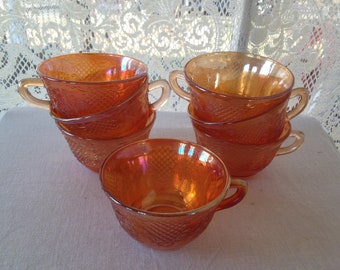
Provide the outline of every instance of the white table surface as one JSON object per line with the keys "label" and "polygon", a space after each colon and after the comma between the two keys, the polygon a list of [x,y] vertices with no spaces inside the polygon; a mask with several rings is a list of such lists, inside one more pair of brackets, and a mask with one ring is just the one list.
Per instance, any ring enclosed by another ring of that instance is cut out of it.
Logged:
{"label": "white table surface", "polygon": [[[249,192],[238,206],[216,213],[211,223],[201,236],[178,251],[156,251],[145,247],[129,237],[120,227],[114,215],[109,201],[102,191],[98,176],[79,163],[73,156],[64,139],[47,112],[40,109],[26,107],[11,110],[0,120],[0,269],[206,269],[340,269],[340,154],[315,118],[300,115],[293,122],[293,128],[301,130],[307,135],[303,147],[293,154],[278,157],[264,170],[249,180]],[[193,131],[186,113],[158,112],[156,122],[150,137],[171,137],[195,141]]]}

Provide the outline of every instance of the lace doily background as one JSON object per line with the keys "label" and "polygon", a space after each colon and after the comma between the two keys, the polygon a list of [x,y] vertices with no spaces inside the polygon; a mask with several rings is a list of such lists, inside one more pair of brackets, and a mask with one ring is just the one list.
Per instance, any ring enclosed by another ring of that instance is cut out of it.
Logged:
{"label": "lace doily background", "polygon": [[[340,0],[247,0],[243,1],[233,0],[136,0],[132,1],[116,0],[85,1],[29,0],[24,1],[1,0],[0,8],[0,118],[10,107],[27,105],[17,93],[17,84],[22,78],[37,77],[36,67],[44,59],[65,53],[98,51],[128,55],[142,60],[148,65],[150,80],[167,79],[170,71],[176,69],[182,69],[189,59],[205,52],[234,50],[245,51],[270,57],[281,62],[292,70],[296,78],[295,87],[302,86],[308,88],[310,95],[310,102],[304,113],[316,117],[333,139],[336,145],[340,150],[340,53],[339,49],[340,41]],[[186,111],[188,103],[173,93],[163,110]],[[42,98],[47,98],[44,89],[35,88],[35,95]]]}

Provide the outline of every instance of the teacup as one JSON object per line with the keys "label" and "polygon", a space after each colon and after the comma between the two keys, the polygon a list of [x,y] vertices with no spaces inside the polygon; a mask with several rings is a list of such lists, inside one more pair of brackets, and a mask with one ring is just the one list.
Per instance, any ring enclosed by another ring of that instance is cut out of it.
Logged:
{"label": "teacup", "polygon": [[[188,112],[193,126],[197,127],[205,133],[218,138],[226,140],[230,142],[245,144],[262,144],[274,141],[280,136],[284,128],[286,119],[290,120],[300,114],[304,108],[300,106],[295,107],[287,113],[286,110],[288,100],[286,100],[266,112],[251,118],[239,121],[229,122],[208,122],[200,119],[195,115],[191,102],[188,106]],[[308,99],[308,94],[301,88],[292,90],[291,97],[302,96],[306,99]]]}
{"label": "teacup", "polygon": [[[291,124],[289,120],[286,120],[284,128],[280,136],[275,140],[269,143],[261,144],[243,144],[232,142],[209,135],[196,126],[194,127],[197,143],[198,143],[214,151],[223,161],[227,167],[232,177],[248,177],[256,174],[265,168],[271,163],[275,156],[283,155],[291,153],[299,149],[302,145],[304,141],[304,133],[300,131],[291,130]],[[283,144],[287,138],[292,138],[292,141],[288,142],[288,146]]]}
{"label": "teacup", "polygon": [[[133,238],[143,244],[154,249],[169,250],[178,249],[193,240],[204,231],[213,217],[215,212],[236,205],[243,199],[247,192],[247,182],[243,180],[231,179],[227,169],[221,159],[211,151],[201,146],[191,142],[174,139],[149,139],[136,142],[123,147],[110,154],[103,164],[100,173],[102,185],[111,202],[117,218],[123,229]],[[236,189],[232,195],[226,193],[230,189]]]}
{"label": "teacup", "polygon": [[[286,67],[275,61],[265,57],[239,52],[215,52],[201,55],[194,58],[187,62],[183,71],[177,70],[171,72],[169,78],[170,85],[177,95],[191,103],[194,113],[200,120],[211,122],[231,122],[249,119],[262,114],[290,99],[292,88],[294,84],[294,77],[291,71]],[[300,99],[296,105],[302,111],[308,102],[308,91],[304,89],[305,94],[300,96]],[[178,79],[185,80],[189,86],[190,90],[189,93],[179,85]]]}
{"label": "teacup", "polygon": [[[38,66],[37,71],[40,78],[28,78],[21,80],[18,89],[21,96],[30,104],[41,108],[50,109],[53,111],[56,117],[65,118],[73,118],[87,116],[105,111],[125,101],[139,89],[148,81],[147,66],[142,62],[136,59],[120,55],[101,53],[74,53],[53,57],[44,61]],[[49,100],[45,100],[39,99],[33,96],[27,88],[33,86],[45,86]]]}
{"label": "teacup", "polygon": [[144,126],[137,131],[133,133],[123,137],[111,139],[90,139],[85,137],[81,137],[73,134],[59,127],[60,130],[67,142],[71,151],[78,161],[91,170],[98,173],[104,161],[109,154],[113,151],[121,147],[130,143],[148,138],[156,118],[156,112],[151,112],[147,122]]}
{"label": "teacup", "polygon": [[[74,134],[80,137],[85,137],[91,139],[113,139],[118,138],[132,134],[145,127],[150,115],[157,110],[162,107],[167,100],[170,94],[170,88],[167,81],[163,80],[158,80],[148,84],[146,81],[143,86],[135,91],[129,98],[117,105],[105,111],[88,116],[68,119],[57,118],[52,111],[51,114],[57,125],[67,132]],[[162,88],[162,93],[158,99],[152,103],[149,103],[148,98],[148,93],[158,88]]]}

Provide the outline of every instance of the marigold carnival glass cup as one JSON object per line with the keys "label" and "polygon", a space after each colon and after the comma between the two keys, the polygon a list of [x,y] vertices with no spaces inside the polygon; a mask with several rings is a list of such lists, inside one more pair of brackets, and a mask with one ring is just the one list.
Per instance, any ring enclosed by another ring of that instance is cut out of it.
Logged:
{"label": "marigold carnival glass cup", "polygon": [[[191,142],[174,139],[149,139],[136,142],[121,148],[110,154],[103,164],[100,173],[100,177],[103,189],[110,200],[116,216],[123,229],[133,238],[143,244],[154,249],[169,250],[177,249],[190,242],[203,232],[210,222],[215,212],[236,205],[243,199],[247,192],[247,181],[231,178],[226,167],[219,157],[209,150],[201,146]],[[229,189],[235,189],[233,194],[226,194]]]}
{"label": "marigold carnival glass cup", "polygon": [[[103,112],[93,114],[89,116],[67,119],[57,118],[51,111],[51,115],[54,119],[57,125],[64,130],[75,135],[92,139],[112,139],[130,135],[143,128],[146,124],[151,113],[156,111],[164,105],[168,98],[170,93],[170,88],[167,82],[163,80],[159,80],[148,84],[146,81],[143,86],[127,99],[119,104],[114,106]],[[156,101],[150,104],[148,98],[148,93],[158,88],[162,88],[162,93]]]}
{"label": "marigold carnival glass cup", "polygon": [[[260,144],[272,142],[280,136],[284,128],[286,119],[290,120],[300,114],[303,108],[298,106],[287,113],[286,110],[288,99],[272,108],[268,111],[254,117],[239,121],[229,122],[210,122],[199,119],[194,113],[192,104],[189,103],[188,108],[188,112],[193,126],[195,126],[209,135],[235,143],[248,144]],[[308,99],[305,91],[301,91],[301,89],[294,89],[292,92],[291,97],[304,96]]]}
{"label": "marigold carnival glass cup", "polygon": [[123,146],[136,141],[146,139],[148,138],[156,118],[156,112],[151,112],[147,122],[144,126],[137,131],[133,133],[123,137],[111,139],[93,139],[81,137],[73,134],[59,127],[60,130],[68,144],[71,151],[78,161],[85,166],[91,170],[95,172],[99,173],[102,164],[107,156],[113,151]]}
{"label": "marigold carnival glass cup", "polygon": [[[296,130],[291,131],[291,125],[289,120],[287,120],[283,131],[277,139],[271,142],[262,144],[241,144],[232,142],[212,136],[199,129],[196,125],[194,127],[197,143],[210,149],[216,153],[220,157],[227,167],[232,177],[248,177],[256,174],[265,168],[271,163],[275,156],[283,155],[291,153],[299,149],[302,145],[304,141],[304,133]],[[287,138],[293,139],[284,146],[283,144]]]}
{"label": "marigold carnival glass cup", "polygon": [[[127,56],[103,53],[75,53],[53,57],[44,61],[38,66],[37,71],[40,78],[28,78],[21,80],[18,89],[20,94],[26,101],[32,105],[53,111],[56,117],[65,118],[72,118],[86,116],[105,111],[123,102],[144,85],[148,81],[147,67],[144,63],[138,60]],[[49,100],[38,99],[31,94],[28,88],[34,86],[45,86]]]}
{"label": "marigold carnival glass cup", "polygon": [[[275,61],[265,57],[239,52],[215,52],[201,55],[191,59],[186,64],[183,71],[179,70],[172,71],[169,76],[169,81],[170,85],[177,95],[191,103],[195,115],[200,119],[204,121],[215,122],[229,122],[245,120],[262,114],[285,101],[290,99],[291,92],[294,84],[294,77],[291,71],[286,67]],[[300,96],[300,99],[296,105],[302,111],[308,102],[308,92],[305,88],[300,88],[306,93]],[[177,81],[182,80],[186,82],[189,87],[189,91],[184,90]]]}

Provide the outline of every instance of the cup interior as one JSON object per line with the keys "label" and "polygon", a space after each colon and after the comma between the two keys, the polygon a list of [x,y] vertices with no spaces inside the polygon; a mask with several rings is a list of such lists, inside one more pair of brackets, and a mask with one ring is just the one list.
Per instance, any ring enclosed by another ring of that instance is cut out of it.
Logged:
{"label": "cup interior", "polygon": [[38,68],[38,74],[42,77],[54,78],[58,80],[78,82],[93,82],[93,83],[134,79],[147,75],[147,66],[141,61],[126,56],[101,53],[80,53],[78,54],[68,54],[55,57],[44,61]]}
{"label": "cup interior", "polygon": [[255,55],[238,52],[218,52],[205,54],[192,59],[187,63],[184,70],[185,77],[189,84],[196,87],[202,91],[207,91],[215,94],[241,98],[258,98],[271,97],[284,94],[292,88],[294,81],[293,75],[288,68],[271,59]]}
{"label": "cup interior", "polygon": [[214,154],[200,145],[174,139],[148,139],[131,144],[120,149],[110,155],[103,164],[100,175],[103,187],[113,202],[140,213],[159,215],[184,214],[199,212],[217,205],[224,196],[230,184],[227,170],[221,160]]}

